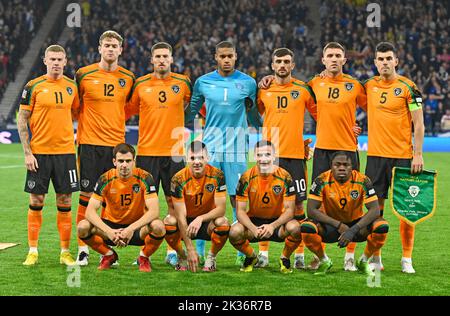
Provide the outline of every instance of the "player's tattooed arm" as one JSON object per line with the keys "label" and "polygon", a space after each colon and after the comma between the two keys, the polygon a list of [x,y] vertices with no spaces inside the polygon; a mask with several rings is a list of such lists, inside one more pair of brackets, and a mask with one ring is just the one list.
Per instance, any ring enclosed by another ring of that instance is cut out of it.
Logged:
{"label": "player's tattooed arm", "polygon": [[38,168],[38,164],[36,159],[32,153],[30,143],[28,128],[28,123],[31,116],[31,111],[22,109],[20,108],[17,122],[19,135],[22,145],[25,157],[25,162],[27,169],[31,171],[36,172]]}

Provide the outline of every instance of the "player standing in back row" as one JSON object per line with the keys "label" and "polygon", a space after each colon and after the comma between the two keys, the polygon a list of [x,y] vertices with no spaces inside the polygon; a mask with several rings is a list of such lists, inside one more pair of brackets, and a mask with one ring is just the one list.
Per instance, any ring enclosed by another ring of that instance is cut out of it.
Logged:
{"label": "player standing in back row", "polygon": [[[203,140],[207,147],[211,157],[210,164],[224,172],[228,192],[233,209],[233,221],[236,221],[236,189],[239,178],[247,169],[248,137],[247,115],[251,124],[256,127],[261,126],[259,115],[256,108],[256,83],[253,78],[235,69],[235,65],[237,58],[236,50],[232,42],[224,41],[216,45],[215,59],[217,63],[217,70],[204,75],[197,79],[194,86],[194,90],[190,105],[190,111],[187,117],[187,122],[193,119],[205,102],[206,106],[206,119]],[[200,256],[204,256],[204,243],[197,242],[197,250]],[[238,258],[239,264],[244,260],[242,253]]]}
{"label": "player standing in back row", "polygon": [[[71,265],[76,264],[69,251],[72,224],[71,209],[71,198],[72,192],[78,191],[79,187],[76,166],[72,113],[77,113],[79,104],[77,87],[74,81],[69,79],[62,74],[67,61],[65,49],[58,45],[51,45],[45,51],[44,63],[47,68],[47,74],[30,81],[26,86],[22,96],[18,119],[18,130],[24,151],[27,174],[25,192],[30,193],[30,201],[28,213],[28,236],[29,252],[23,265],[32,266],[38,262],[38,240],[42,222],[42,212],[45,196],[48,192],[49,183],[51,178],[56,193],[57,215],[57,224],[60,237],[61,252],[60,259],[61,264]],[[28,124],[32,135],[29,140]]]}
{"label": "player standing in back row", "polygon": [[[81,190],[77,218],[77,223],[84,219],[87,206],[95,184],[100,175],[114,167],[113,162],[113,149],[117,144],[125,142],[125,106],[130,97],[135,78],[131,72],[118,65],[118,59],[122,52],[123,39],[116,31],[106,31],[100,36],[98,49],[101,56],[100,62],[79,69],[76,74],[76,81],[79,88],[80,100],[80,109],[77,138]],[[77,261],[79,265],[88,265],[88,247],[79,238],[79,252]]]}
{"label": "player standing in back row", "polygon": [[[173,63],[172,48],[168,43],[161,42],[154,44],[151,50],[151,61],[155,71],[137,79],[129,106],[129,115],[140,114],[139,127],[138,154],[136,161],[137,167],[145,170],[153,176],[156,186],[156,191],[159,192],[159,185],[162,184],[168,207],[168,214],[174,216],[174,209],[170,192],[170,185],[172,177],[185,166],[184,157],[184,111],[190,100],[191,94],[191,83],[187,76],[171,72],[171,64]],[[165,261],[173,266],[177,265],[177,256],[175,250],[169,251]]]}
{"label": "player standing in back row", "polygon": [[[416,85],[411,80],[396,73],[396,68],[398,61],[395,48],[391,43],[383,42],[377,45],[374,62],[380,75],[370,78],[365,84],[368,101],[368,154],[366,170],[366,175],[372,180],[378,199],[381,212],[383,211],[385,200],[388,196],[388,191],[391,181],[393,167],[410,167],[413,174],[422,172],[424,164],[422,154],[422,148],[424,137],[424,129],[422,103],[422,96]],[[412,263],[412,253],[414,242],[414,227],[400,220],[400,231],[403,253],[401,261],[402,273],[415,273]],[[374,255],[371,261],[375,268],[383,270],[380,253],[378,250]],[[414,148],[412,142],[412,127],[414,127]]]}

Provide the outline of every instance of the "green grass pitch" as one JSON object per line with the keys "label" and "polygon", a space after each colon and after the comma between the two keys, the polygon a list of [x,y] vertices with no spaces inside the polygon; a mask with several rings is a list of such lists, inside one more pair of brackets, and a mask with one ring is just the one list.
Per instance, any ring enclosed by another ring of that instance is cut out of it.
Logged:
{"label": "green grass pitch", "polygon": [[[91,251],[91,265],[81,268],[78,286],[68,286],[67,280],[74,280],[72,272],[59,264],[59,241],[56,224],[55,194],[50,189],[44,209],[44,216],[39,245],[39,265],[25,268],[22,264],[27,252],[27,221],[28,195],[23,192],[25,173],[22,150],[20,144],[9,145],[0,145],[0,206],[0,242],[20,242],[19,246],[0,251],[0,295],[166,295],[170,296],[247,295],[269,296],[290,295],[450,295],[450,239],[447,234],[450,224],[450,199],[445,195],[450,187],[450,172],[448,168],[450,153],[425,153],[425,168],[438,170],[437,210],[434,217],[417,226],[415,246],[413,256],[416,275],[404,275],[400,270],[401,249],[398,225],[398,220],[387,205],[385,216],[391,227],[386,245],[383,249],[383,261],[385,269],[380,278],[379,287],[369,287],[365,276],[356,272],[346,272],[342,270],[344,251],[335,245],[328,245],[327,252],[334,262],[332,270],[324,277],[313,276],[310,272],[296,271],[289,275],[282,275],[278,269],[278,260],[282,244],[270,243],[270,267],[247,274],[240,273],[238,267],[234,265],[235,251],[228,242],[217,259],[218,269],[217,273],[206,273],[176,272],[164,263],[166,244],[162,246],[152,257],[153,273],[142,274],[132,264],[140,250],[133,246],[118,250],[120,265],[109,271],[97,271],[98,255]],[[73,195],[73,221],[77,210],[78,194]],[[75,254],[77,248],[75,228],[70,250]],[[167,207],[161,198],[161,219],[166,213]],[[364,247],[361,243],[356,249],[356,257],[360,256]],[[361,153],[362,166],[365,167],[366,155]],[[306,260],[310,261],[311,253],[306,249]],[[228,205],[227,214],[231,219],[231,210]]]}

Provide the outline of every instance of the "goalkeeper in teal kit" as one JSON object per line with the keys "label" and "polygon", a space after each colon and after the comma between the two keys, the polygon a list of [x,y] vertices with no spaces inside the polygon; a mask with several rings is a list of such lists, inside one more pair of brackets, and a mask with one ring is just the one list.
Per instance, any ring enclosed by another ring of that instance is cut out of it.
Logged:
{"label": "goalkeeper in teal kit", "polygon": [[[237,54],[234,46],[231,42],[223,41],[216,46],[215,60],[217,61],[217,70],[204,75],[196,80],[189,110],[186,116],[186,121],[191,121],[199,111],[204,102],[206,109],[206,121],[203,136],[203,141],[207,146],[210,156],[209,163],[213,166],[222,170],[225,176],[226,184],[233,210],[233,221],[236,221],[236,204],[235,199],[237,183],[240,177],[247,169],[248,137],[247,115],[251,124],[255,127],[261,127],[261,122],[256,105],[256,83],[253,78],[235,69]],[[197,240],[196,246],[201,262],[204,257],[205,241]],[[238,253],[237,261],[240,265],[244,258],[243,254]]]}

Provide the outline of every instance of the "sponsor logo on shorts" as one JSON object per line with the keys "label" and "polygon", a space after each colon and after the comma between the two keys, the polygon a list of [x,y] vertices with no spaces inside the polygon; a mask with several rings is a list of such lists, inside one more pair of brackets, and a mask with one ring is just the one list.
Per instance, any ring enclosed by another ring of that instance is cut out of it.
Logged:
{"label": "sponsor logo on shorts", "polygon": [[209,192],[213,192],[215,188],[213,184],[207,184],[205,187],[205,189]]}
{"label": "sponsor logo on shorts", "polygon": [[171,88],[174,93],[177,94],[179,93],[180,89],[181,88],[177,85],[173,85]]}
{"label": "sponsor logo on shorts", "polygon": [[353,200],[356,200],[359,196],[359,192],[356,190],[354,190],[350,192],[350,195]]}
{"label": "sponsor logo on shorts", "polygon": [[29,189],[33,189],[35,186],[36,185],[35,181],[32,180],[28,180],[27,183],[27,185]]}
{"label": "sponsor logo on shorts", "polygon": [[135,193],[139,193],[140,189],[140,188],[139,184],[134,184],[132,188]]}
{"label": "sponsor logo on shorts", "polygon": [[120,78],[119,80],[119,84],[122,88],[125,87],[126,83],[125,79]]}
{"label": "sponsor logo on shorts", "polygon": [[295,188],[294,187],[290,187],[289,190],[289,192],[294,192],[295,190]]}
{"label": "sponsor logo on shorts", "polygon": [[82,187],[86,188],[88,187],[90,182],[88,182],[90,181],[86,179],[82,179],[81,182]]}
{"label": "sponsor logo on shorts", "polygon": [[351,91],[352,90],[354,86],[353,83],[345,83],[345,87],[347,91]]}
{"label": "sponsor logo on shorts", "polygon": [[279,185],[275,185],[274,187],[273,185],[273,192],[278,195],[279,194],[281,193],[282,189],[283,188]]}

